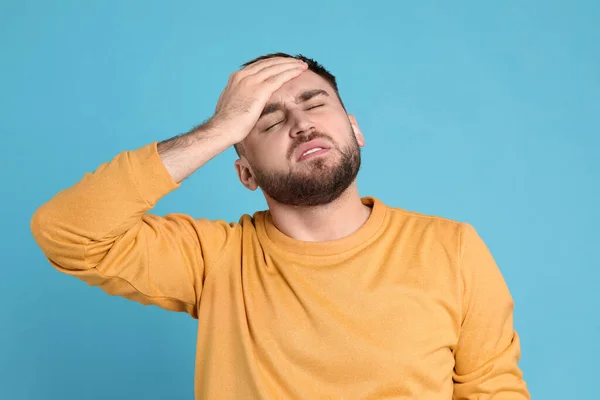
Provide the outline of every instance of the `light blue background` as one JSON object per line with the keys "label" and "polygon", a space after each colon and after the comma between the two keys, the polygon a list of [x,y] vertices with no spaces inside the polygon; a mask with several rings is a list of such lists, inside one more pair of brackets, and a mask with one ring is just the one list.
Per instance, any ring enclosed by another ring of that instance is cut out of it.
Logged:
{"label": "light blue background", "polygon": [[[597,399],[600,347],[600,233],[600,163],[599,159],[600,89],[600,2],[590,1],[417,2],[393,1],[210,1],[2,1],[0,8],[0,96],[2,249],[0,288],[0,399],[192,399],[196,322],[188,317],[116,298],[54,271],[34,242],[28,226],[35,208],[119,152],[182,133],[209,117],[229,74],[246,60],[270,51],[300,52],[321,62],[337,76],[344,101],[357,118],[367,139],[359,182],[362,194],[378,197],[390,205],[472,223],[487,242],[507,280],[516,302],[516,326],[522,338],[522,367],[534,399]],[[240,215],[266,207],[260,192],[248,193],[237,180],[233,169],[234,152],[230,149],[199,171],[152,210],[159,214],[175,211],[204,217],[237,220]]]}

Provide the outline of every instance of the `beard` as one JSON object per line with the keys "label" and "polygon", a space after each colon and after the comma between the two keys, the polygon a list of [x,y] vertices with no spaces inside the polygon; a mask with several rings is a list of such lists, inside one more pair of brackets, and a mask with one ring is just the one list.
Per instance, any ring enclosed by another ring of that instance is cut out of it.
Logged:
{"label": "beard", "polygon": [[[337,152],[341,157],[335,161],[331,160],[335,154],[328,154],[303,161],[301,164],[296,164],[294,169],[288,172],[266,171],[254,169],[255,177],[259,186],[264,193],[279,203],[291,206],[299,206],[308,207],[328,204],[339,198],[346,189],[350,186],[357,176],[361,163],[360,147],[356,139],[351,126],[349,134],[351,139],[349,144],[343,148],[335,146],[330,148],[328,152]],[[309,135],[300,137],[292,147],[291,151],[301,144],[318,138],[322,138],[332,142],[328,136],[322,133],[314,132]]]}

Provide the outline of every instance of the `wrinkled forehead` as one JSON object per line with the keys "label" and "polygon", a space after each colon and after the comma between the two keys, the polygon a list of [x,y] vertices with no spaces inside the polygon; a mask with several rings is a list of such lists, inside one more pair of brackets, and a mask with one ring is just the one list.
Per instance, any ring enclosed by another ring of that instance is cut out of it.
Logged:
{"label": "wrinkled forehead", "polygon": [[335,97],[335,92],[332,86],[324,79],[310,70],[307,70],[297,77],[285,83],[283,86],[273,93],[268,102],[293,102],[298,95],[308,90],[321,89],[327,91],[331,97]]}

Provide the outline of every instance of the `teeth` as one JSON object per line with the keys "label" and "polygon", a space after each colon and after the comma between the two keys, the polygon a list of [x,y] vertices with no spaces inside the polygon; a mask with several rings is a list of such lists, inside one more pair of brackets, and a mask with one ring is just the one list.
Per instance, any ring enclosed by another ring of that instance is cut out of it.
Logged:
{"label": "teeth", "polygon": [[304,156],[320,150],[322,150],[322,148],[316,147],[318,148],[314,148],[305,152],[302,156]]}

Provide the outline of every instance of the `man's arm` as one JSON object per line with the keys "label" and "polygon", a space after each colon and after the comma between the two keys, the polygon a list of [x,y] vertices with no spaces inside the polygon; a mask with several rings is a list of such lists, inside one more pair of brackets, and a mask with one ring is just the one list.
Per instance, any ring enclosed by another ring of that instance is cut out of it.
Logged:
{"label": "man's arm", "polygon": [[101,166],[71,187],[61,191],[35,212],[30,225],[34,238],[53,266],[60,271],[77,277],[114,295],[118,295],[146,304],[154,304],[170,310],[187,312],[195,317],[207,269],[217,261],[224,247],[240,235],[239,227],[221,222],[193,219],[187,215],[173,214],[161,217],[148,213],[162,197],[179,187],[182,181],[222,151],[245,138],[255,124],[266,102],[275,90],[304,71],[306,66],[295,60],[278,58],[261,61],[234,73],[219,100],[215,114],[206,124],[185,134],[160,143],[155,142],[135,150],[123,152]]}
{"label": "man's arm", "polygon": [[307,64],[302,61],[294,59],[277,57],[260,61],[230,75],[228,84],[221,94],[216,107],[215,115],[204,126],[201,135],[190,134],[173,138],[159,144],[158,149],[166,168],[176,182],[181,182],[196,170],[225,149],[244,140],[256,124],[265,105],[273,93],[285,83],[298,76],[307,69]]}
{"label": "man's arm", "polygon": [[71,187],[61,191],[36,211],[31,220],[31,229],[35,239],[51,264],[59,271],[76,277],[113,295],[121,296],[145,304],[153,304],[169,310],[186,312],[195,317],[206,271],[227,243],[235,238],[238,227],[200,219],[196,221],[187,215],[171,214],[161,217],[149,213],[159,199],[180,186],[168,172],[159,155],[156,142],[135,150],[122,152],[90,173],[86,173],[81,180]]}
{"label": "man's arm", "polygon": [[520,357],[520,346],[519,337],[513,326],[513,300],[503,277],[487,247],[471,225],[463,223],[461,243],[462,307],[462,321],[458,344],[454,351],[455,358],[454,389],[453,400],[530,400],[530,395],[518,364]]}
{"label": "man's arm", "polygon": [[176,136],[167,140],[157,143],[157,151],[165,168],[175,183],[179,184],[194,172],[216,156],[235,143],[223,130],[219,125],[211,120],[206,123],[183,135]]}

